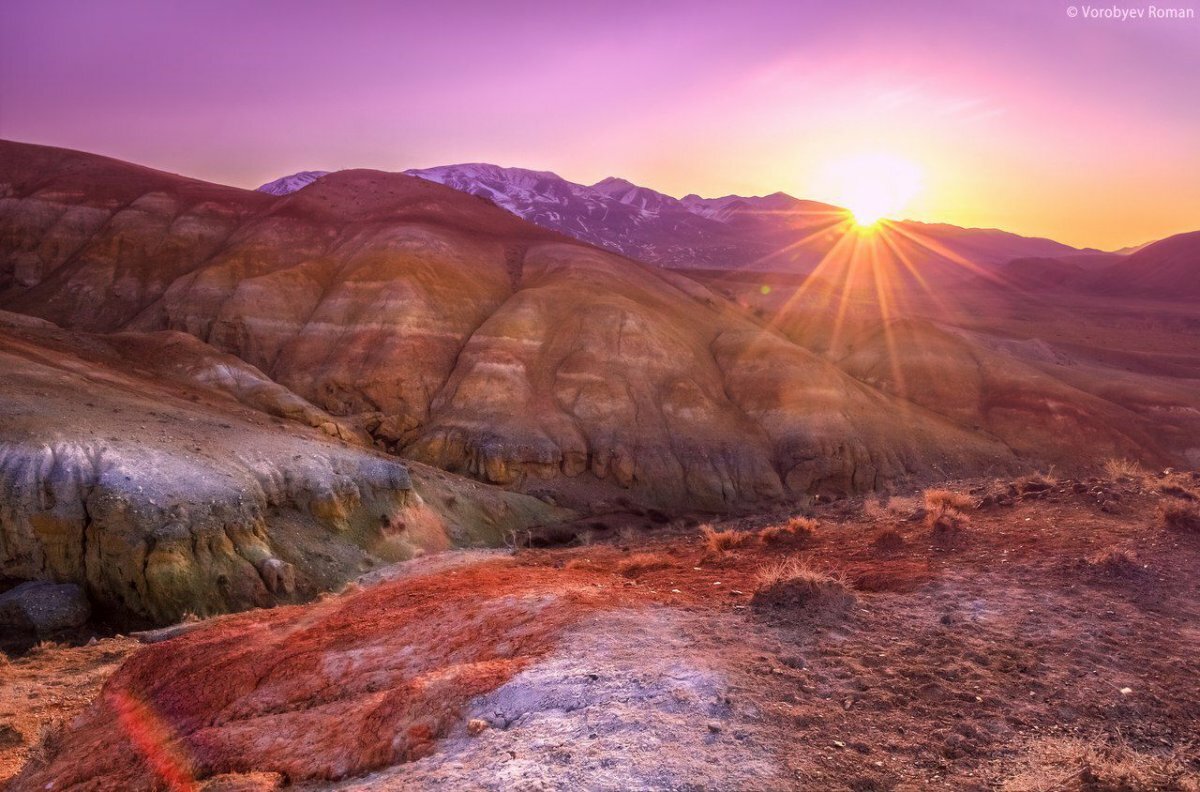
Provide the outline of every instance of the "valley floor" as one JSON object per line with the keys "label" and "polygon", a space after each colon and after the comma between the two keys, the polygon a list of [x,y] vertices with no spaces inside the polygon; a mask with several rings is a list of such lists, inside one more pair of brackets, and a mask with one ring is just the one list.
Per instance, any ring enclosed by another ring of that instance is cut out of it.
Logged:
{"label": "valley floor", "polygon": [[[10,788],[149,788],[160,782],[196,789],[671,789],[675,790],[1200,789],[1200,585],[1200,526],[1186,522],[1200,478],[1175,474],[1096,479],[950,482],[948,489],[971,496],[970,512],[935,529],[918,493],[883,501],[853,499],[816,507],[809,523],[784,512],[727,519],[708,531],[678,523],[596,528],[592,545],[501,552],[452,552],[393,567],[317,603],[216,618],[167,641],[143,646],[125,637],[79,647],[43,646],[0,666],[0,777],[13,776]],[[807,586],[792,587],[794,567],[771,579],[763,571],[795,557]],[[128,728],[130,712],[154,712],[152,736]],[[1164,524],[1162,510],[1175,509],[1175,525]]]}

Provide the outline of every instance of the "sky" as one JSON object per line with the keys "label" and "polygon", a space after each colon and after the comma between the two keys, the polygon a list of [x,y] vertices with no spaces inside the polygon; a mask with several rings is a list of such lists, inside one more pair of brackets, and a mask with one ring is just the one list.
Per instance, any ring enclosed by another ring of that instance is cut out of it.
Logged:
{"label": "sky", "polygon": [[1191,19],[1091,19],[1078,0],[997,0],[993,2],[811,2],[800,0],[605,2],[310,2],[127,0],[5,0],[0,6],[0,137],[100,153],[203,179],[250,188],[295,170],[367,167],[389,170],[478,161],[548,170],[583,184],[616,175],[672,195],[766,194],[779,190],[807,199],[836,200],[841,162],[900,161],[920,171],[920,189],[898,212],[899,217],[1003,229],[1109,250],[1200,228],[1200,0],[1169,0],[1195,9]]}

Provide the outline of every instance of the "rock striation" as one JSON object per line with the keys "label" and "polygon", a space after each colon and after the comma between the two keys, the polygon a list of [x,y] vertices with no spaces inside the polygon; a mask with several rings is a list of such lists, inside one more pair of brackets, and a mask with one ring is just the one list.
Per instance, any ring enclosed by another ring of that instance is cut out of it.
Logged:
{"label": "rock striation", "polygon": [[[183,332],[248,364],[272,381],[396,453],[514,489],[549,489],[587,501],[595,489],[628,489],[645,502],[715,509],[764,499],[871,488],[935,466],[1003,465],[1011,456],[1003,445],[859,383],[693,281],[574,241],[528,223],[480,198],[414,177],[370,171],[337,171],[284,198],[217,187],[80,154],[6,143],[0,243],[9,252],[0,264],[0,305],[86,332]],[[82,231],[55,219],[82,212],[104,216]]]}
{"label": "rock striation", "polygon": [[[164,624],[190,613],[202,615],[303,600],[339,586],[374,565],[460,544],[499,544],[507,531],[555,519],[563,513],[531,498],[486,487],[424,468],[417,470],[375,450],[328,415],[279,386],[256,382],[263,376],[191,339],[182,345],[172,333],[92,337],[19,322],[0,329],[0,367],[5,371],[4,398],[0,403],[0,577],[78,583],[103,614]],[[290,422],[245,405],[276,405],[306,420]],[[225,371],[240,388],[210,373]]]}

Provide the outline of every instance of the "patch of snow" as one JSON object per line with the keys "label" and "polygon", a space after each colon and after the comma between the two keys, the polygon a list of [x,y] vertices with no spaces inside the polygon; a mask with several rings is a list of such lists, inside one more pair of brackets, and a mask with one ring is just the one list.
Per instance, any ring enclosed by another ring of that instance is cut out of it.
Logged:
{"label": "patch of snow", "polygon": [[307,186],[323,176],[328,175],[329,171],[302,171],[297,173],[282,177],[257,188],[257,191],[279,196],[287,195],[297,191]]}

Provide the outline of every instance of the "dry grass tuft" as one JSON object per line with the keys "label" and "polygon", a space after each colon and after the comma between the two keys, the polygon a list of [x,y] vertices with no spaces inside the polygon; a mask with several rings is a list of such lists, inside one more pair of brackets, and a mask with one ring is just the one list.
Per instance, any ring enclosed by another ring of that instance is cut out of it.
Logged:
{"label": "dry grass tuft", "polygon": [[920,505],[920,500],[915,496],[894,496],[889,498],[886,507],[889,513],[898,518],[909,519],[915,515]]}
{"label": "dry grass tuft", "polygon": [[1191,533],[1200,533],[1200,506],[1193,502],[1185,501],[1173,501],[1161,505],[1159,509],[1159,519],[1164,526],[1170,529]]}
{"label": "dry grass tuft", "polygon": [[1145,569],[1134,554],[1130,551],[1118,548],[1109,548],[1093,555],[1086,560],[1088,567],[1108,577],[1128,579],[1142,577],[1145,573]]}
{"label": "dry grass tuft", "polygon": [[65,648],[65,645],[49,639],[41,639],[29,650],[28,654],[33,656],[52,653]]}
{"label": "dry grass tuft", "polygon": [[951,539],[972,523],[971,519],[953,506],[942,504],[929,510],[929,514],[925,514],[925,523],[934,533],[934,539]]}
{"label": "dry grass tuft", "polygon": [[952,506],[942,504],[929,510],[926,516],[926,524],[931,530],[933,538],[941,543],[950,542],[958,538],[970,522],[970,518],[958,509]]}
{"label": "dry grass tuft", "polygon": [[1155,755],[1137,752],[1127,747],[1067,738],[1051,738],[1038,742],[1026,753],[1016,772],[1001,785],[1003,792],[1119,792],[1138,790],[1178,790],[1182,792],[1197,792],[1200,788],[1200,776],[1193,772],[1176,755]]}
{"label": "dry grass tuft", "polygon": [[1049,471],[1045,473],[1038,472],[1021,477],[1015,482],[1019,493],[1023,494],[1044,492],[1052,488],[1058,484],[1058,479]]}
{"label": "dry grass tuft", "polygon": [[755,534],[732,530],[720,530],[713,528],[710,524],[701,525],[701,534],[707,551],[714,554],[722,553],[746,545],[755,538]]}
{"label": "dry grass tuft", "polygon": [[758,536],[765,544],[782,544],[810,540],[814,535],[819,525],[817,521],[810,518],[796,516],[791,518],[785,524],[765,527],[759,531]]}
{"label": "dry grass tuft", "polygon": [[1141,480],[1147,475],[1147,471],[1136,461],[1123,458],[1110,458],[1103,463],[1103,470],[1108,477],[1115,480]]}
{"label": "dry grass tuft", "polygon": [[928,489],[923,492],[925,508],[931,513],[938,510],[948,508],[963,512],[969,511],[975,508],[977,502],[969,495],[939,488],[940,489]]}
{"label": "dry grass tuft", "polygon": [[758,574],[758,586],[751,602],[756,607],[799,609],[809,616],[825,616],[842,615],[854,605],[856,597],[850,584],[843,576],[817,570],[795,556],[783,561],[763,567]]}
{"label": "dry grass tuft", "polygon": [[669,568],[672,564],[671,559],[663,554],[648,552],[639,552],[622,559],[617,566],[618,573],[626,577],[634,578],[644,573]]}
{"label": "dry grass tuft", "polygon": [[902,520],[911,519],[918,511],[921,506],[921,499],[915,496],[892,496],[884,500],[868,500],[864,502],[863,510],[864,516],[877,520],[897,519]]}

